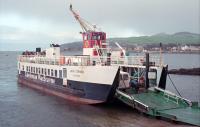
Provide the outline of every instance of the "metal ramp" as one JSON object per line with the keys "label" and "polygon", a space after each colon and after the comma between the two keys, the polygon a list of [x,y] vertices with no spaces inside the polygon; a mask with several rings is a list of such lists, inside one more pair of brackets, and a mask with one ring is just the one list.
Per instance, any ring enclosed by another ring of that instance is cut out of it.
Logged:
{"label": "metal ramp", "polygon": [[148,114],[152,116],[157,116],[170,119],[176,121],[187,123],[194,125],[200,126],[200,107],[198,107],[198,103],[193,103],[172,93],[168,91],[166,91],[156,87],[155,89],[149,90],[148,91],[136,94],[133,89],[128,89],[124,91],[120,90],[116,90],[116,97],[123,102],[132,107],[144,113]]}

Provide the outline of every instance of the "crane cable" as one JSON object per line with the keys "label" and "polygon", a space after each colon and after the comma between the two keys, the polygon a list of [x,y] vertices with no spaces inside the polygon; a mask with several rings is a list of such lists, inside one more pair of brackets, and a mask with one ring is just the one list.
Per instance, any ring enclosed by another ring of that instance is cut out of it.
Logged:
{"label": "crane cable", "polygon": [[169,74],[167,74],[171,82],[177,93],[178,93],[181,98],[182,96],[175,85],[171,78]]}

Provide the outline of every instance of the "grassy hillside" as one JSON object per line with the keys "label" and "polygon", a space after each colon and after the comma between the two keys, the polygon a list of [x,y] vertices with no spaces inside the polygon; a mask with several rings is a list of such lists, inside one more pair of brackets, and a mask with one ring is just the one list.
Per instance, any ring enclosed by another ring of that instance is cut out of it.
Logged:
{"label": "grassy hillside", "polygon": [[[140,45],[159,45],[159,43],[166,44],[182,44],[180,45],[189,44],[187,45],[194,44],[199,44],[200,46],[200,34],[196,34],[187,32],[178,32],[180,33],[170,34],[172,35],[168,34],[162,33],[150,36],[131,37],[123,38],[113,38],[107,39],[109,43],[111,46],[115,46],[114,42],[117,42],[122,46],[126,47],[135,46],[135,44]],[[82,49],[82,42],[75,42],[71,43],[68,43],[61,45],[61,49],[69,48],[74,49]]]}
{"label": "grassy hillside", "polygon": [[157,44],[161,42],[161,43],[166,44],[170,44],[168,43],[175,44],[200,44],[200,34],[196,34],[187,32],[178,32],[180,33],[171,34],[173,35],[162,33],[151,36],[132,37],[124,38],[112,38],[109,40],[115,41],[119,41],[131,43],[140,44]]}

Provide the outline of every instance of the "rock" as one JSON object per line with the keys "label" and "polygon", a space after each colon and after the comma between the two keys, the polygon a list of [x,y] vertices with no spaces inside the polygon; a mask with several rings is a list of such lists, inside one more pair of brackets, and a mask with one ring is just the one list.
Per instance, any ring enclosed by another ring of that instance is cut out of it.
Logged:
{"label": "rock", "polygon": [[200,68],[182,68],[178,69],[172,69],[168,71],[169,74],[173,74],[186,75],[200,75]]}

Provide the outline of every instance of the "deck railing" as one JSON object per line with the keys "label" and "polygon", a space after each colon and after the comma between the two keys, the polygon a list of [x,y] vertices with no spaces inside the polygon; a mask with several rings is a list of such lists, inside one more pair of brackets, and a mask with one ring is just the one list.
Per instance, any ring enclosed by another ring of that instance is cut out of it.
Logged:
{"label": "deck railing", "polygon": [[[79,66],[87,66],[102,65],[106,66],[107,65],[139,65],[143,66],[146,64],[146,60],[145,56],[131,56],[121,57],[117,57],[111,56],[113,57],[99,56],[94,57],[92,56],[61,56],[58,58],[48,58],[44,56],[28,55],[21,55],[18,57],[18,61],[22,62],[33,63],[41,64],[54,65],[60,65]],[[151,66],[160,66],[160,61],[159,56],[150,56],[149,60]]]}

